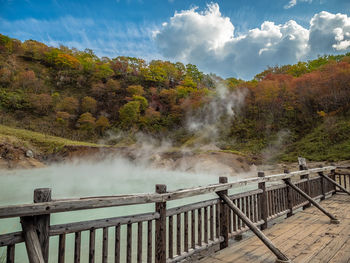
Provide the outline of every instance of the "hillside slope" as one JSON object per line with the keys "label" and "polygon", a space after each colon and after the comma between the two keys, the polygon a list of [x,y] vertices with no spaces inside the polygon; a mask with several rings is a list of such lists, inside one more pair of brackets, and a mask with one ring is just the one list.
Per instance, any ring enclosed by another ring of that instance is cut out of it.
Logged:
{"label": "hillside slope", "polygon": [[[148,63],[142,59],[122,56],[114,58],[99,58],[90,50],[81,51],[61,46],[57,48],[48,46],[35,40],[20,41],[0,34],[0,124],[10,127],[34,131],[75,141],[83,141],[93,143],[101,141],[109,145],[129,145],[135,143],[148,143],[159,145],[165,142],[175,147],[188,147],[197,148],[206,144],[213,145],[221,150],[243,152],[257,162],[294,161],[297,155],[302,155],[313,160],[343,160],[349,158],[349,142],[348,129],[350,117],[350,54],[320,57],[316,60],[269,68],[249,82],[234,78],[224,79],[218,76],[201,72],[195,65],[156,60]],[[51,139],[45,151],[53,151],[63,145]],[[22,138],[22,133],[11,139],[15,141]]]}

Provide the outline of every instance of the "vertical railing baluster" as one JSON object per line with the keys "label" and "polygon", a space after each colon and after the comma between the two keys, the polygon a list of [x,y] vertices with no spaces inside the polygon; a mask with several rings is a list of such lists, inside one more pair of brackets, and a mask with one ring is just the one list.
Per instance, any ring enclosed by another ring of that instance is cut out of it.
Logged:
{"label": "vertical railing baluster", "polygon": [[204,241],[207,245],[208,243],[208,219],[209,221],[208,214],[208,208],[210,207],[205,207],[204,210]]}
{"label": "vertical railing baluster", "polygon": [[176,240],[177,244],[176,249],[176,253],[177,255],[181,255],[181,213],[179,213],[178,215],[177,213],[176,225],[177,223],[176,228],[177,235]]}
{"label": "vertical railing baluster", "polygon": [[152,228],[153,222],[154,221],[150,220],[147,223],[147,263],[152,263],[152,259],[153,249],[152,251],[153,239]]}
{"label": "vertical railing baluster", "polygon": [[137,241],[137,261],[138,263],[142,263],[143,259],[142,256],[143,248],[142,250],[143,240],[143,222],[138,222],[137,226],[138,230]]}
{"label": "vertical railing baluster", "polygon": [[102,255],[102,261],[103,263],[107,263],[108,261],[108,229],[109,228],[105,227],[103,229],[103,238]]}
{"label": "vertical railing baluster", "polygon": [[121,243],[120,234],[120,228],[121,228],[120,224],[119,224],[115,226],[115,249],[114,253],[115,263],[120,263],[120,241]]}
{"label": "vertical railing baluster", "polygon": [[[233,224],[233,232],[236,232],[237,230],[237,222],[236,218],[237,218],[236,214],[233,213],[233,220],[232,218]],[[236,199],[234,199],[233,202],[235,205],[237,203]]]}
{"label": "vertical railing baluster", "polygon": [[169,225],[168,230],[168,244],[169,248],[168,246],[169,257],[170,259],[173,258],[173,216],[169,216],[168,227]]}
{"label": "vertical railing baluster", "polygon": [[197,223],[198,221],[197,225],[198,229],[197,227],[198,237],[198,245],[201,246],[202,246],[202,210],[200,207],[197,211]]}
{"label": "vertical railing baluster", "polygon": [[220,199],[219,201],[215,206],[215,226],[216,238],[219,238],[220,236]]}
{"label": "vertical railing baluster", "polygon": [[131,263],[132,259],[132,224],[130,223],[128,224],[127,225],[127,235],[126,242],[127,240],[126,253],[126,261],[127,263]]}
{"label": "vertical railing baluster", "polygon": [[184,215],[184,251],[187,252],[189,251],[189,234],[188,236],[189,229],[188,216],[188,212],[185,212]]}
{"label": "vertical railing baluster", "polygon": [[74,237],[74,263],[80,263],[81,247],[81,232],[76,232]]}
{"label": "vertical railing baluster", "polygon": [[60,234],[59,237],[59,241],[58,258],[58,263],[64,263],[65,261],[65,249],[66,235],[64,234]]}
{"label": "vertical railing baluster", "polygon": [[191,246],[194,250],[195,248],[196,241],[195,236],[195,229],[196,231],[195,222],[195,210],[192,210],[191,213]]}
{"label": "vertical railing baluster", "polygon": [[90,231],[89,248],[89,263],[94,263],[95,261],[95,229],[91,229]]}
{"label": "vertical railing baluster", "polygon": [[7,248],[6,259],[6,263],[14,263],[15,261],[15,245],[8,245]]}
{"label": "vertical railing baluster", "polygon": [[210,240],[212,240],[213,242],[214,238],[214,205],[211,205],[210,208]]}

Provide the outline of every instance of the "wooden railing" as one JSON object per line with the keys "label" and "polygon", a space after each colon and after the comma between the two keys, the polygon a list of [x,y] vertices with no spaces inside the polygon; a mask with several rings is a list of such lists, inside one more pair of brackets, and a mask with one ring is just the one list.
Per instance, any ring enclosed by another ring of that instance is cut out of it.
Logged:
{"label": "wooden railing", "polygon": [[[228,196],[254,224],[262,229],[266,228],[268,222],[282,215],[292,216],[298,208],[307,208],[310,203],[284,183],[275,184],[280,180],[290,178],[297,186],[314,199],[324,199],[337,191],[336,187],[320,175],[325,174],[336,181],[342,186],[349,189],[350,185],[350,173],[343,172],[339,173],[334,166],[325,167],[267,176],[260,172],[258,177],[232,182],[222,182],[218,184],[167,192],[165,185],[156,185],[156,193],[71,199],[51,200],[51,189],[36,189],[34,196],[35,204],[29,204],[0,207],[0,218],[20,217],[23,230],[18,232],[4,234],[0,235],[0,247],[7,247],[6,262],[15,262],[15,245],[25,241],[30,262],[48,262],[50,237],[59,236],[57,262],[68,262],[66,258],[66,249],[74,251],[74,258],[70,262],[80,262],[82,253],[88,253],[89,262],[158,262],[177,262],[187,258],[192,260],[226,247],[231,239],[241,240],[241,235],[250,229],[218,198],[208,200],[168,209],[166,207],[168,201],[204,194],[229,190],[233,187],[251,184],[259,184],[257,189]],[[147,203],[155,203],[155,212],[148,213],[55,225],[50,225],[50,214],[54,213],[106,207],[123,206]],[[101,258],[97,258],[95,254],[96,231],[102,228],[102,249]],[[89,232],[88,251],[82,251],[82,234],[85,230]],[[69,233],[74,235],[74,247],[66,247],[66,237]],[[113,228],[114,235],[110,236],[109,228]],[[122,227],[126,227],[126,231],[121,231]]]}

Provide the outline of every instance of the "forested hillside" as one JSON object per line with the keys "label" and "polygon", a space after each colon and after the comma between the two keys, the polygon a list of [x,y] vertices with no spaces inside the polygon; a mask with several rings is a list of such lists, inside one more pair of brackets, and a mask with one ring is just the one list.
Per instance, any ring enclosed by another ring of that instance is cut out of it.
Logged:
{"label": "forested hillside", "polygon": [[189,146],[211,143],[224,150],[238,151],[267,160],[295,160],[295,156],[302,155],[312,160],[333,160],[350,159],[350,54],[335,56],[324,56],[312,61],[270,68],[259,74],[252,81],[245,81],[233,78],[223,79],[218,76],[203,74],[195,65],[156,60],[148,63],[141,59],[129,57],[99,58],[90,50],[81,51],[64,47],[54,48],[33,40],[23,42],[0,34],[0,124],[27,129],[70,139],[113,144],[122,143],[131,143],[144,138],[141,133],[160,141],[166,139],[176,146]]}

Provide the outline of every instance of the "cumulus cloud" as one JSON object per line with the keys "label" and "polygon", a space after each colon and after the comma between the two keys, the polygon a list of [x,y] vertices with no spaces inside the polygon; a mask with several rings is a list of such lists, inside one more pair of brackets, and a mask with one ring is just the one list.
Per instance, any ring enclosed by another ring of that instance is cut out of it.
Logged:
{"label": "cumulus cloud", "polygon": [[309,44],[315,52],[322,53],[331,53],[335,51],[344,51],[350,48],[350,17],[344,14],[333,14],[323,11],[313,17],[310,22],[310,29]]}
{"label": "cumulus cloud", "polygon": [[248,79],[269,66],[295,63],[300,60],[313,58],[319,55],[341,52],[350,49],[350,18],[343,14],[333,14],[326,12],[320,12],[312,18],[308,29],[303,27],[293,20],[288,21],[283,24],[276,24],[270,21],[263,22],[261,26],[250,30],[244,34],[235,36],[234,32],[235,28],[229,18],[223,16],[220,12],[218,4],[211,3],[203,13],[194,8],[175,13],[159,30],[154,32],[154,37],[161,53],[166,57],[182,61],[186,63],[196,63],[203,71],[216,73],[225,76],[234,76]]}

